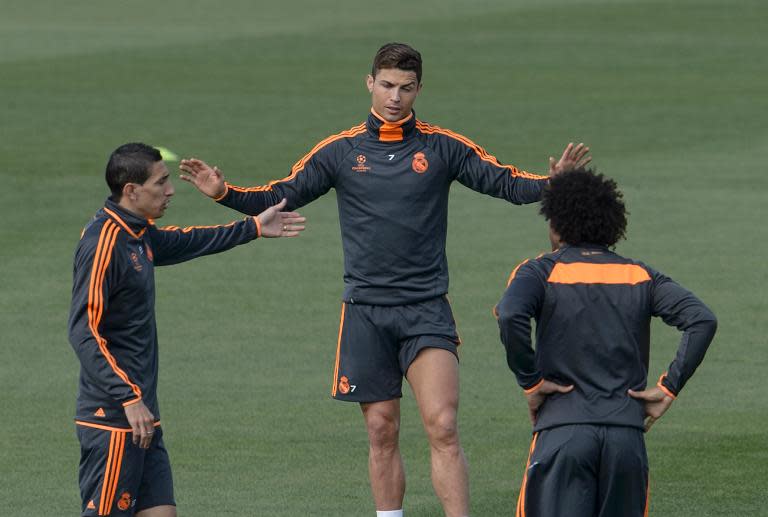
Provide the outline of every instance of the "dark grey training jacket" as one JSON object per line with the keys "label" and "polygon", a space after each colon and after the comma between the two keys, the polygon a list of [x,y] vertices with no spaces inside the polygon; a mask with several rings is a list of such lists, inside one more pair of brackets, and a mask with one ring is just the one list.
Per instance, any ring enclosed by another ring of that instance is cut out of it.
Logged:
{"label": "dark grey training jacket", "polygon": [[[507,289],[496,310],[508,364],[525,390],[535,390],[544,379],[575,387],[570,393],[551,395],[540,409],[534,431],[567,424],[591,424],[622,425],[643,428],[644,412],[642,403],[626,394],[628,389],[645,390],[648,373],[651,318],[656,316],[683,332],[675,358],[659,380],[658,386],[673,398],[678,394],[702,360],[716,330],[716,317],[698,298],[667,277],[640,262],[625,258],[603,247],[586,245],[565,247],[521,264],[512,273]],[[536,350],[531,345],[531,318],[536,319]]]}
{"label": "dark grey training jacket", "polygon": [[255,239],[259,233],[257,221],[252,217],[225,226],[180,228],[176,227],[157,228],[153,223],[130,213],[108,199],[84,230],[74,255],[73,287],[69,326],[69,340],[81,363],[76,415],[77,424],[99,427],[129,428],[123,407],[142,400],[159,422],[160,414],[157,400],[158,350],[155,309],[154,267],[179,263],[201,256],[220,252]]}
{"label": "dark grey training jacket", "polygon": [[448,290],[448,273],[445,249],[446,242],[448,195],[451,184],[455,180],[476,191],[518,204],[538,202],[547,177],[531,174],[500,163],[483,149],[462,135],[416,120],[414,113],[398,123],[384,122],[373,110],[366,122],[323,140],[294,165],[288,177],[261,187],[244,188],[230,185],[219,202],[247,214],[255,214],[287,197],[289,209],[305,205],[334,188],[336,190],[344,253],[344,302],[380,305],[395,305],[419,302],[445,294]]}

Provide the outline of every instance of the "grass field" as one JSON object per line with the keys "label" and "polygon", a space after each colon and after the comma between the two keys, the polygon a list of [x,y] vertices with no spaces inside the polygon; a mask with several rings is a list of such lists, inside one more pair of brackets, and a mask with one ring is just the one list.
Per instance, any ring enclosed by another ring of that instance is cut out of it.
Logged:
{"label": "grass field", "polygon": [[[0,0],[0,186],[2,286],[0,293],[0,516],[76,516],[78,447],[72,420],[79,365],[66,339],[73,250],[81,229],[107,196],[102,170],[112,148],[137,139],[218,164],[234,183],[250,185],[285,176],[292,163],[324,137],[362,122],[370,105],[363,81],[374,51],[385,41],[404,40],[420,49],[425,59],[424,89],[415,107],[421,119],[466,134],[503,160],[535,172],[545,170],[548,156],[573,139],[590,143],[598,168],[620,181],[631,213],[628,239],[617,251],[643,260],[695,291],[718,315],[721,328],[704,363],[666,417],[647,436],[651,468],[651,514],[661,516],[768,516],[768,405],[762,384],[768,370],[766,205],[768,5],[760,0],[593,1],[533,0],[342,2],[283,1],[31,2]],[[310,226],[300,240],[259,242],[227,254],[157,271],[157,311],[161,348],[160,397],[180,516],[372,516],[366,469],[367,441],[357,406],[331,401],[329,394],[340,306],[342,260],[335,200],[332,193],[303,209]],[[546,228],[535,206],[515,207],[456,186],[452,193],[448,251],[452,274],[451,298],[462,339],[461,433],[470,464],[473,516],[512,515],[531,437],[523,399],[506,365],[491,310],[512,267],[547,248]],[[410,392],[403,400],[402,445],[409,480],[405,506],[408,517],[441,515],[429,481],[428,448]],[[177,192],[164,224],[219,224],[240,217],[176,181]],[[655,324],[650,377],[655,380],[675,354],[677,333]]]}

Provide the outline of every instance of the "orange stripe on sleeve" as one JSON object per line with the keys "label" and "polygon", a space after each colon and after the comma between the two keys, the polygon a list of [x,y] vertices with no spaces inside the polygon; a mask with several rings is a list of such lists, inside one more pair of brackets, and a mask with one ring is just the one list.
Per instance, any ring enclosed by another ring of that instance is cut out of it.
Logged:
{"label": "orange stripe on sleeve", "polygon": [[229,189],[239,192],[252,192],[267,191],[271,190],[273,185],[280,183],[289,181],[296,177],[304,168],[306,164],[312,157],[315,154],[324,147],[340,139],[353,137],[358,135],[367,131],[366,124],[362,123],[347,130],[337,134],[328,137],[320,142],[308,153],[293,165],[290,175],[279,180],[270,181],[268,185],[246,188],[227,184]]}
{"label": "orange stripe on sleeve", "polygon": [[520,170],[513,166],[500,163],[496,157],[490,154],[484,149],[468,138],[455,132],[425,123],[421,121],[417,120],[416,125],[418,130],[426,134],[441,134],[452,138],[462,143],[473,150],[481,159],[498,167],[509,170],[511,175],[527,179],[540,180],[548,179],[548,176],[534,174]]}
{"label": "orange stripe on sleeve", "polygon": [[114,358],[107,348],[107,342],[99,333],[98,329],[103,311],[103,283],[108,266],[111,260],[113,249],[120,229],[115,223],[108,221],[104,226],[99,239],[92,269],[89,290],[88,311],[89,327],[98,344],[100,351],[116,374],[129,386],[139,399],[142,395],[141,390],[137,385],[131,382],[123,370],[119,368]]}
{"label": "orange stripe on sleeve", "polygon": [[333,383],[331,393],[331,395],[335,397],[337,390],[339,372],[340,360],[340,347],[341,343],[343,326],[344,322],[345,312],[346,303],[342,303],[342,307],[340,319],[339,330],[336,353],[335,364],[333,378]]}
{"label": "orange stripe on sleeve", "polygon": [[257,238],[260,238],[262,235],[261,223],[257,216],[253,216],[253,219],[255,223],[256,227]]}
{"label": "orange stripe on sleeve", "polygon": [[651,280],[647,271],[640,266],[633,264],[607,264],[585,263],[557,263],[551,272],[548,279],[549,283],[572,284],[625,284],[634,285]]}
{"label": "orange stripe on sleeve", "polygon": [[178,226],[171,225],[167,226],[159,227],[158,230],[165,231],[180,231],[184,233],[189,233],[195,230],[200,229],[205,229],[224,228],[231,227],[238,221],[234,221],[224,225],[195,226],[190,226],[182,228]]}

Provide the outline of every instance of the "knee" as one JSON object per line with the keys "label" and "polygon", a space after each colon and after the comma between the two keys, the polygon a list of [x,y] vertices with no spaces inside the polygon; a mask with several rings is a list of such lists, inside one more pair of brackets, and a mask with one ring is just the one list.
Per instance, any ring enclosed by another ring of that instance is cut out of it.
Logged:
{"label": "knee", "polygon": [[385,414],[376,414],[367,416],[366,423],[371,451],[386,451],[395,449],[398,443],[399,429],[399,422],[394,416]]}
{"label": "knee", "polygon": [[459,439],[456,412],[451,409],[447,409],[436,413],[427,418],[425,422],[426,431],[431,445],[434,448],[442,450],[458,450],[459,446]]}

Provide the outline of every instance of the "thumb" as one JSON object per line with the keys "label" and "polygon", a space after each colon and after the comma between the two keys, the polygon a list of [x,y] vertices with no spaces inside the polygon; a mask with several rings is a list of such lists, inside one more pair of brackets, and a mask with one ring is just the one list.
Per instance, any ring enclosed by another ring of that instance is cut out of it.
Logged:
{"label": "thumb", "polygon": [[628,393],[630,397],[637,399],[645,400],[646,399],[648,394],[646,390],[640,391],[635,391],[631,389],[629,389],[627,393]]}
{"label": "thumb", "polygon": [[562,393],[567,393],[573,390],[574,386],[575,385],[570,385],[566,386],[562,385],[555,385],[556,387],[556,391]]}
{"label": "thumb", "polygon": [[554,168],[556,164],[556,161],[554,157],[550,156],[549,158],[549,162],[550,168]]}
{"label": "thumb", "polygon": [[274,208],[278,211],[282,211],[282,210],[287,204],[287,198],[283,198],[278,204],[274,205]]}

